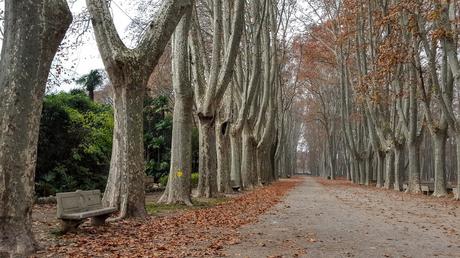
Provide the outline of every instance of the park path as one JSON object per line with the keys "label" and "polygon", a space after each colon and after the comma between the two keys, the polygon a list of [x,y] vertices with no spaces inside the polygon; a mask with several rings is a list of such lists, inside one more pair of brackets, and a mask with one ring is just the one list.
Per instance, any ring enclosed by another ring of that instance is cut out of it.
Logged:
{"label": "park path", "polygon": [[304,182],[288,194],[283,201],[262,216],[256,224],[248,225],[241,228],[241,242],[224,250],[229,257],[413,257],[460,257],[460,204],[444,199],[437,199],[429,197],[409,195],[393,191],[352,185],[344,182],[319,184],[320,179],[306,177]]}

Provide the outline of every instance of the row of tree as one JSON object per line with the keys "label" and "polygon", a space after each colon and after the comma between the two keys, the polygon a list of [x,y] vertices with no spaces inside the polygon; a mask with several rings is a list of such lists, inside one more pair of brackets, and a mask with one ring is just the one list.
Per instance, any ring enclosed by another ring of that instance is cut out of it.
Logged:
{"label": "row of tree", "polygon": [[[108,0],[87,0],[87,5],[98,47],[113,89],[112,95],[114,119],[113,142],[109,174],[103,198],[104,205],[119,207],[119,218],[146,216],[144,182],[145,178],[143,109],[147,83],[171,36],[172,82],[174,93],[174,106],[170,172],[167,188],[160,202],[192,204],[190,182],[192,161],[191,148],[193,121],[198,121],[199,137],[199,178],[197,195],[201,197],[214,197],[220,192],[230,192],[231,188],[250,189],[293,174],[295,170],[297,143],[300,133],[300,123],[292,104],[297,91],[289,70],[287,29],[295,5],[294,1],[257,0],[248,2],[244,0],[212,1],[165,0],[152,21],[148,23],[134,48],[128,48],[121,39],[114,25]],[[4,34],[0,65],[0,115],[0,254],[23,256],[34,251],[36,245],[31,229],[31,218],[34,190],[34,179],[40,118],[47,79],[54,56],[72,20],[72,16],[65,0],[47,0],[27,1],[5,0]]]}
{"label": "row of tree", "polygon": [[307,117],[309,122],[305,139],[309,147],[309,168],[333,179],[338,174],[347,175],[353,182],[368,185],[375,180],[376,186],[400,190],[407,181],[407,192],[419,193],[424,179],[434,179],[434,196],[446,196],[449,183],[460,190],[460,120],[459,99],[460,81],[458,20],[460,9],[458,1],[387,0],[378,1],[347,0],[343,1],[309,1],[310,9],[316,18],[309,26],[303,37],[299,37],[296,44],[300,51],[296,58],[307,60],[301,75],[305,91],[304,100],[308,102]]}

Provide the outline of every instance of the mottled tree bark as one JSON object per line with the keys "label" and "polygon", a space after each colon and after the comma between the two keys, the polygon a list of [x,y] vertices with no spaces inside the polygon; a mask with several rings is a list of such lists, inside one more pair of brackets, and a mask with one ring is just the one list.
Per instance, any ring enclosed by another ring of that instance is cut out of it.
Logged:
{"label": "mottled tree bark", "polygon": [[[421,193],[420,176],[420,153],[421,134],[419,135],[417,131],[418,126],[417,125],[418,110],[417,97],[417,86],[413,81],[409,86],[409,123],[407,131],[406,129],[409,157],[409,172],[408,187],[407,191],[413,193]],[[411,70],[412,77],[415,76]]]}
{"label": "mottled tree bark", "polygon": [[244,126],[242,134],[242,158],[241,162],[242,164],[241,169],[242,181],[242,185],[244,189],[252,189],[255,185],[256,180],[257,182],[256,171],[256,164],[257,160],[256,153],[256,143],[249,130],[248,126]]}
{"label": "mottled tree bark", "polygon": [[[460,169],[458,166],[457,169],[457,181],[456,188],[457,192],[455,193],[454,194],[454,199],[459,200],[460,200]],[[456,134],[456,152],[457,164],[460,164],[460,134],[458,131]]]}
{"label": "mottled tree bark", "polygon": [[364,185],[369,186],[370,180],[370,176],[373,169],[373,155],[368,155],[367,160],[366,158],[366,163],[365,180]]}
{"label": "mottled tree bark", "polygon": [[245,0],[236,0],[233,5],[232,14],[226,16],[231,18],[230,35],[225,35],[222,38],[223,28],[223,6],[221,0],[215,0],[212,5],[213,19],[212,25],[213,29],[212,46],[212,52],[210,66],[208,68],[208,55],[205,51],[204,41],[201,32],[197,19],[194,20],[194,25],[192,36],[193,41],[192,48],[192,55],[194,59],[193,72],[195,82],[195,102],[197,109],[200,133],[199,170],[198,197],[214,197],[217,193],[217,179],[216,136],[215,127],[217,110],[222,102],[223,97],[233,76],[233,70],[238,52],[239,46],[244,24],[244,12]]}
{"label": "mottled tree bark", "polygon": [[231,166],[231,153],[229,153],[230,147],[230,139],[229,132],[230,130],[228,121],[219,121],[219,125],[216,128],[216,136],[217,158],[217,175],[218,191],[222,193],[231,193],[232,191],[230,180]]}
{"label": "mottled tree bark", "polygon": [[394,166],[395,158],[394,151],[392,150],[386,153],[386,160],[385,177],[384,188],[389,189],[390,189],[393,187],[394,181],[394,171],[395,167]]}
{"label": "mottled tree bark", "polygon": [[409,142],[408,147],[409,170],[408,183],[408,188],[406,191],[413,193],[421,193],[420,176],[420,143],[416,141],[414,142]]}
{"label": "mottled tree bark", "polygon": [[382,151],[377,151],[377,157],[378,161],[377,166],[377,178],[376,187],[378,187],[379,188],[384,186],[384,179],[385,161],[385,153],[381,152]]}
{"label": "mottled tree bark", "polygon": [[242,186],[241,177],[241,165],[242,143],[241,134],[237,134],[237,135],[230,134],[231,156],[231,180],[233,184],[232,187],[240,187]]}
{"label": "mottled tree bark", "polygon": [[129,73],[124,73],[125,77],[125,81],[129,80],[126,86],[114,83],[113,98],[114,118],[114,129],[112,153],[109,176],[103,200],[106,205],[112,207],[120,207],[120,212],[123,216],[142,216],[146,215],[144,207],[145,196],[144,195],[144,173],[145,169],[143,153],[144,149],[143,140],[143,119],[142,115],[143,111],[144,87],[146,81],[139,81]]}
{"label": "mottled tree bark", "polygon": [[113,141],[111,165],[107,184],[102,203],[106,206],[119,207],[120,213],[119,218],[130,217],[146,217],[144,187],[145,169],[143,155],[143,104],[145,88],[149,77],[182,16],[190,7],[190,1],[184,0],[168,0],[164,2],[158,13],[154,23],[149,26],[143,38],[135,49],[128,49],[121,40],[117,32],[106,1],[100,0],[86,0],[88,8],[90,13],[98,47],[110,80],[114,89],[114,111],[115,123]]}
{"label": "mottled tree bark", "polygon": [[394,180],[394,189],[398,191],[401,191],[402,187],[402,180],[404,161],[404,145],[400,144],[396,144],[394,149],[395,153],[395,161],[394,165],[395,167],[394,171],[395,173]]}
{"label": "mottled tree bark", "polygon": [[216,196],[218,188],[217,187],[217,174],[216,139],[215,130],[214,126],[215,122],[212,118],[201,118],[199,121],[199,135],[200,133],[199,142],[199,179],[197,191],[197,196],[202,197],[211,198]]}
{"label": "mottled tree bark", "polygon": [[434,160],[435,164],[434,173],[435,173],[434,178],[435,180],[433,196],[438,197],[442,197],[447,195],[446,182],[445,164],[446,158],[446,148],[447,134],[447,130],[440,129],[435,133],[433,134],[434,148]]}
{"label": "mottled tree bark", "polygon": [[32,223],[31,219],[34,191],[34,183],[37,152],[37,145],[43,97],[50,68],[53,59],[71,21],[71,14],[66,2],[58,0],[16,1],[9,0],[5,2],[5,23],[0,65],[0,136],[0,257],[26,257],[36,249],[36,243],[31,230]]}
{"label": "mottled tree bark", "polygon": [[173,204],[178,203],[192,205],[191,198],[192,149],[193,109],[193,91],[191,87],[189,68],[188,36],[191,18],[191,10],[187,10],[176,28],[172,38],[172,66],[173,80],[172,78],[175,99],[174,103],[173,124],[171,151],[171,162],[168,182],[165,191],[159,201],[161,203]]}

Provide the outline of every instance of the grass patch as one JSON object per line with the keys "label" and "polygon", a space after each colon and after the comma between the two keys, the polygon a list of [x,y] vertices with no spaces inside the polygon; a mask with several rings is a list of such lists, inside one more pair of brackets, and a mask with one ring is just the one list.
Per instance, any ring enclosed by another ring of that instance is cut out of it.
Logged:
{"label": "grass patch", "polygon": [[181,204],[166,204],[150,203],[146,205],[146,209],[149,215],[157,215],[173,213],[178,211],[189,210],[200,209],[212,207],[226,202],[231,198],[223,197],[219,197],[217,198],[208,199],[202,198],[192,198],[193,206],[189,206]]}

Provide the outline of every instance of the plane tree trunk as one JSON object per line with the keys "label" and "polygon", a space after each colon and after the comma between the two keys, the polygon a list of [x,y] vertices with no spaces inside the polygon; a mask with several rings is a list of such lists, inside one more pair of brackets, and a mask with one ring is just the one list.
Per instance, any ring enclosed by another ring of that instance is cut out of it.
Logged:
{"label": "plane tree trunk", "polygon": [[244,14],[245,0],[235,0],[230,14],[225,17],[231,17],[229,32],[229,36],[221,37],[224,31],[223,24],[223,4],[222,0],[217,0],[213,2],[213,18],[211,25],[213,28],[211,61],[208,61],[208,56],[205,52],[204,40],[201,34],[201,30],[197,16],[196,9],[193,15],[194,19],[192,33],[192,52],[193,62],[192,71],[194,83],[195,101],[199,123],[199,138],[200,143],[199,158],[199,177],[197,197],[213,197],[217,195],[217,174],[216,141],[216,130],[215,130],[217,111],[221,104],[225,93],[232,78],[233,74],[233,70],[238,53],[240,41],[244,25]]}
{"label": "plane tree trunk", "polygon": [[31,218],[34,192],[34,184],[38,137],[43,98],[52,61],[72,19],[71,14],[66,2],[61,0],[18,1],[8,0],[5,3],[5,11],[4,38],[2,48],[0,66],[0,140],[0,257],[25,257],[34,252],[37,246],[31,230],[32,224]]}
{"label": "plane tree trunk", "polygon": [[156,65],[170,37],[185,11],[190,9],[190,1],[169,0],[164,2],[157,15],[155,22],[151,24],[139,45],[134,49],[128,49],[121,40],[117,32],[106,1],[94,0],[86,0],[90,14],[99,50],[114,90],[114,112],[115,122],[110,170],[106,188],[103,198],[103,204],[107,206],[118,207],[120,212],[119,218],[130,217],[146,217],[145,204],[144,180],[145,176],[143,137],[143,103],[146,85],[149,77]]}
{"label": "plane tree trunk", "polygon": [[173,119],[173,126],[171,150],[171,162],[168,182],[165,191],[159,201],[161,203],[173,204],[180,203],[188,205],[192,205],[191,198],[192,142],[193,116],[192,110],[193,102],[193,92],[191,86],[189,70],[188,39],[191,17],[191,10],[187,10],[186,14],[182,18],[177,27],[172,38],[172,69],[173,79],[172,79],[175,97]]}

